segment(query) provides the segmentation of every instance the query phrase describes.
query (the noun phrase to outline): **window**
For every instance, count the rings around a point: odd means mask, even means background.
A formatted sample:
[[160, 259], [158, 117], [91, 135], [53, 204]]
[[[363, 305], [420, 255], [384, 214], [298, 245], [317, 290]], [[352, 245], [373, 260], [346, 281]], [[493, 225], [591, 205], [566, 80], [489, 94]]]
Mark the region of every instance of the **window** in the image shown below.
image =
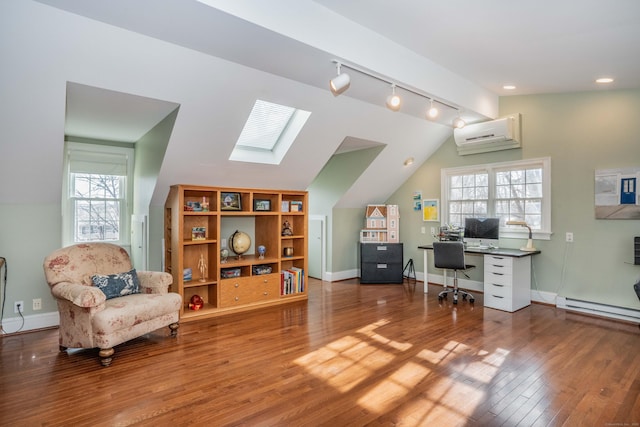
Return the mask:
[[85, 242], [102, 241], [123, 245], [129, 245], [129, 206], [128, 199], [131, 193], [131, 171], [133, 163], [133, 149], [82, 143], [67, 142], [65, 152], [65, 173], [63, 189], [64, 194], [63, 241], [65, 245]]
[[444, 220], [448, 225], [463, 226], [465, 217], [499, 217], [501, 221], [501, 237], [519, 237], [527, 230], [521, 227], [505, 225], [507, 220], [526, 221], [538, 238], [550, 238], [551, 231], [550, 158], [542, 158], [523, 161], [499, 163], [466, 167], [443, 169], [441, 175]]

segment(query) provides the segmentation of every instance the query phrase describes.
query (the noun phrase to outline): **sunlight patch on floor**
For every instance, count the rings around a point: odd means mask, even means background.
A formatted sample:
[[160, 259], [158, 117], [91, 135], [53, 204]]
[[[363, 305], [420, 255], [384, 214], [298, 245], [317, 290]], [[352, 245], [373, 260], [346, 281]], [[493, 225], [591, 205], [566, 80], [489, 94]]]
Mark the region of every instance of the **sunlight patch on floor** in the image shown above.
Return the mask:
[[393, 359], [394, 355], [380, 349], [352, 336], [346, 336], [302, 357], [295, 360], [294, 362], [306, 368], [309, 372], [342, 392], [346, 392], [350, 390], [369, 376], [371, 372], [386, 365]]
[[377, 322], [360, 329], [356, 332], [358, 332], [365, 335], [375, 341], [393, 348], [400, 351], [405, 351], [411, 348], [412, 344], [407, 342], [403, 343], [391, 340], [375, 332], [376, 328], [383, 326], [390, 322], [387, 320], [382, 320]]
[[[485, 398], [484, 385], [490, 383], [509, 354], [507, 350], [499, 348], [494, 351], [477, 350], [466, 344], [451, 340], [438, 351], [424, 349], [417, 353], [414, 358], [383, 380], [368, 388], [358, 400], [359, 406], [368, 411], [381, 414], [397, 408], [397, 413], [404, 421], [415, 420], [417, 426], [445, 421], [449, 425], [464, 425], [475, 409]], [[413, 344], [392, 340], [376, 332], [377, 329], [388, 324], [388, 320], [384, 319], [356, 330], [354, 335], [347, 335], [299, 358], [293, 362], [307, 369], [310, 373], [343, 393], [349, 392], [364, 381], [374, 372], [384, 368], [395, 358], [411, 349]], [[428, 388], [417, 396], [410, 396], [417, 385], [428, 380], [428, 375], [436, 368], [452, 372], [448, 376], [429, 384]]]
[[394, 403], [402, 398], [417, 384], [428, 375], [429, 370], [423, 366], [412, 362], [409, 362], [392, 374], [386, 379], [370, 390], [358, 400], [358, 404], [372, 412], [384, 412], [389, 405]]

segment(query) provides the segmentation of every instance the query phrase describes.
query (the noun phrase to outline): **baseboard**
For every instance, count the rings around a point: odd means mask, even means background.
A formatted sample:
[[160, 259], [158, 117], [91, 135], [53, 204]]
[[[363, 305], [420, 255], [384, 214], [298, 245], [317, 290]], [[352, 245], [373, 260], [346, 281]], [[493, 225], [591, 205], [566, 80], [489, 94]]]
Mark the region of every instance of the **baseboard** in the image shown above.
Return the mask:
[[557, 294], [555, 293], [535, 290], [531, 290], [531, 300], [534, 302], [556, 306], [556, 302]]
[[325, 276], [327, 281], [331, 282], [351, 279], [359, 277], [359, 269], [354, 269], [350, 270], [338, 272], [326, 272]]
[[2, 331], [0, 331], [0, 335], [6, 335], [15, 333], [47, 328], [55, 327], [59, 325], [59, 312], [49, 312], [51, 313], [46, 313], [24, 316], [24, 320], [20, 317], [6, 318], [2, 320]]

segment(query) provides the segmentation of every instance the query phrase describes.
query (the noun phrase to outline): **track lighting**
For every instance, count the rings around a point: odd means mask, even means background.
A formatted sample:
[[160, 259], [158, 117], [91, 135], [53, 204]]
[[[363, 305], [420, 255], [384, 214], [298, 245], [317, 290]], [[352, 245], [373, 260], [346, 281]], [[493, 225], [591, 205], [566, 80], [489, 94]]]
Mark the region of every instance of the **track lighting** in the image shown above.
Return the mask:
[[388, 96], [386, 101], [386, 105], [390, 110], [394, 111], [398, 111], [400, 108], [401, 104], [401, 100], [399, 96], [395, 94], [395, 89], [396, 85], [392, 84], [391, 86], [392, 90], [392, 94]]
[[339, 95], [348, 89], [350, 85], [350, 76], [345, 73], [341, 73], [341, 63], [336, 63], [337, 69], [337, 76], [330, 80], [330, 89], [334, 96]]
[[459, 116], [455, 118], [452, 123], [454, 128], [461, 129], [465, 127], [466, 126], [466, 122]]
[[430, 106], [426, 116], [427, 119], [435, 120], [439, 115], [439, 109], [435, 106], [435, 102], [458, 112], [458, 116], [453, 123], [454, 127], [461, 128], [467, 124], [459, 116], [459, 108], [436, 99], [431, 96], [406, 86], [402, 86], [385, 77], [374, 74], [367, 70], [351, 65], [345, 64], [335, 59], [331, 61], [336, 64], [337, 70], [337, 76], [330, 80], [330, 91], [336, 96], [346, 91], [350, 85], [350, 75], [341, 72], [341, 67], [345, 67], [362, 74], [391, 85], [392, 90], [392, 94], [388, 96], [385, 103], [388, 108], [393, 111], [399, 111], [402, 101], [400, 97], [395, 92], [396, 87], [401, 88], [405, 91], [426, 99], [430, 101]]
[[431, 99], [430, 102], [430, 107], [427, 113], [427, 117], [430, 119], [434, 119], [438, 116], [439, 112], [439, 110], [434, 105], [433, 99]]

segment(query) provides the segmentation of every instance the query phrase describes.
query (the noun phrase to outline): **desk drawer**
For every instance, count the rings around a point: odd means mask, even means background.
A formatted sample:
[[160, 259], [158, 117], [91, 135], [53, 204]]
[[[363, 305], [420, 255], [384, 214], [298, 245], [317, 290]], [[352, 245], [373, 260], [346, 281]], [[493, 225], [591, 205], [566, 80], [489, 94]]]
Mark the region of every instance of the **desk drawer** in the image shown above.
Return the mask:
[[[500, 289], [494, 286], [485, 287], [484, 302], [484, 306], [487, 307], [510, 312], [513, 311], [513, 303], [511, 295], [511, 288], [504, 288]], [[487, 288], [489, 288], [490, 292], [487, 292]]]
[[484, 275], [484, 279], [485, 287], [490, 284], [502, 285], [503, 286], [512, 287], [513, 279], [510, 273], [506, 273], [489, 271], [485, 270]]
[[497, 272], [507, 274], [512, 274], [513, 268], [513, 257], [505, 257], [489, 255], [485, 255], [484, 259], [484, 263], [485, 271]]

